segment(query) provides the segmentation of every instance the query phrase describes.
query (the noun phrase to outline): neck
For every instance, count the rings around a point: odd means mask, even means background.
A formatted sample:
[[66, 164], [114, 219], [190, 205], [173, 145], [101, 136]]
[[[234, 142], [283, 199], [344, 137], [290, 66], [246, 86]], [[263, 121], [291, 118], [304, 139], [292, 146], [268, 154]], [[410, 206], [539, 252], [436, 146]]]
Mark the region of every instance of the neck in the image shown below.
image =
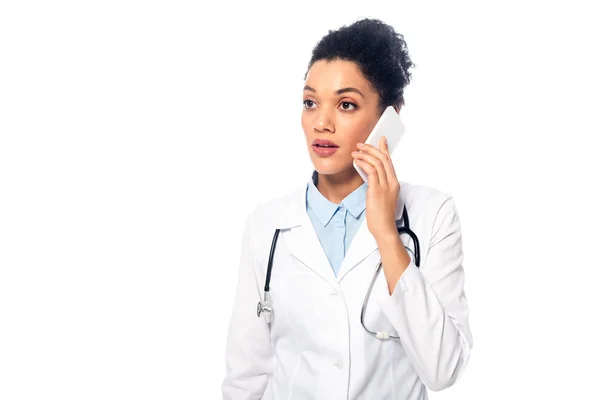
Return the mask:
[[346, 197], [364, 183], [360, 175], [352, 168], [345, 171], [340, 172], [336, 174], [328, 175], [318, 174], [317, 188], [322, 195], [330, 201], [336, 204], [339, 204]]

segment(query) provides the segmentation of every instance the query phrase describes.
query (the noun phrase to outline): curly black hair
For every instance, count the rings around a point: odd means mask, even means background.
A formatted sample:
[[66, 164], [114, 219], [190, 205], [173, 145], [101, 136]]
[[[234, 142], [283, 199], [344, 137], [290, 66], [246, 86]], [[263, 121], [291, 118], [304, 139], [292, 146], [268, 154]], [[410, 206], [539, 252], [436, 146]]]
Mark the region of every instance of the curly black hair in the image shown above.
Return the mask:
[[410, 82], [411, 74], [408, 70], [416, 65], [410, 59], [406, 43], [403, 35], [396, 32], [394, 28], [378, 19], [363, 18], [348, 26], [345, 25], [336, 30], [329, 30], [328, 34], [319, 41], [313, 49], [311, 58], [304, 79], [306, 79], [309, 70], [316, 61], [323, 60], [332, 61], [337, 59], [355, 62], [372, 87], [379, 94], [379, 107], [381, 112], [390, 105], [401, 107], [404, 103], [403, 90]]

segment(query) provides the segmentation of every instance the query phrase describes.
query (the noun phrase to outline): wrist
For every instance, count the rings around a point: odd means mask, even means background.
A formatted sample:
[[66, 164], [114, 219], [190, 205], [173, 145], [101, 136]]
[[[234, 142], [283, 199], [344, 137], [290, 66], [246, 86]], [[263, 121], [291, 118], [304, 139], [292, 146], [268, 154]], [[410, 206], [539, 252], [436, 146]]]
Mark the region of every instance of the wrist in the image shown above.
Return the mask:
[[381, 248], [381, 245], [392, 244], [396, 244], [400, 242], [400, 235], [399, 237], [396, 227], [395, 229], [395, 226], [393, 230], [389, 229], [381, 232], [376, 235], [374, 235], [376, 241], [380, 246]]

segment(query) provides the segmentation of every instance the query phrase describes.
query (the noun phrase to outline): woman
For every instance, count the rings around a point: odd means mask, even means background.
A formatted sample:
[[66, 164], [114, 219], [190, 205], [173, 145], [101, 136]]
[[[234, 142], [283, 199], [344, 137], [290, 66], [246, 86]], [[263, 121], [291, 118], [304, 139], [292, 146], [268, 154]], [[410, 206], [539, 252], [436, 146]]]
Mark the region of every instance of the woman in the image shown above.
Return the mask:
[[[229, 329], [226, 357], [227, 371], [222, 387], [224, 399], [369, 399], [423, 400], [428, 398], [426, 388], [437, 391], [451, 386], [465, 370], [472, 345], [464, 283], [462, 243], [459, 217], [452, 196], [432, 188], [398, 181], [384, 140], [378, 147], [362, 145], [386, 107], [392, 105], [398, 112], [404, 103], [403, 89], [409, 83], [411, 62], [402, 36], [380, 20], [364, 19], [326, 35], [315, 47], [304, 81], [302, 124], [314, 170], [311, 178], [296, 191], [261, 205], [249, 215], [245, 227], [236, 296]], [[276, 229], [279, 233], [274, 251], [269, 291], [272, 313], [266, 308], [257, 316], [257, 302], [263, 301], [268, 262]], [[402, 226], [404, 209], [410, 217], [409, 224], [420, 246], [408, 235], [398, 235], [397, 227]], [[353, 160], [368, 173], [368, 181], [364, 182], [353, 166]], [[381, 260], [382, 266], [379, 275], [374, 274]]]

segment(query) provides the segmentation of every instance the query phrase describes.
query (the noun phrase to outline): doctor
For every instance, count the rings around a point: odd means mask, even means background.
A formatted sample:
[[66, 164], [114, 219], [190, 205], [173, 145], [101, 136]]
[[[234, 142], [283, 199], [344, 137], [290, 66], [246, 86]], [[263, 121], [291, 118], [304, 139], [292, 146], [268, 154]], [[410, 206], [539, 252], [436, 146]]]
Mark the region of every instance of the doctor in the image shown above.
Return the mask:
[[[235, 300], [229, 328], [226, 353], [226, 373], [222, 386], [223, 400], [264, 399], [309, 399], [428, 400], [427, 390], [438, 391], [451, 386], [465, 371], [473, 341], [469, 326], [469, 312], [465, 294], [461, 229], [453, 196], [433, 188], [399, 181], [384, 140], [377, 148], [362, 144], [386, 107], [393, 104], [398, 112], [404, 103], [403, 88], [409, 83], [411, 62], [402, 36], [380, 20], [364, 19], [326, 34], [314, 49], [306, 74], [303, 95], [302, 125], [315, 171], [299, 189], [256, 207], [246, 220]], [[258, 317], [256, 303], [263, 301], [268, 262], [275, 230], [280, 232], [273, 253], [269, 293], [273, 312]], [[420, 243], [420, 266], [415, 263], [415, 241], [397, 232], [405, 209], [410, 219], [410, 227]], [[365, 183], [352, 165], [355, 158], [369, 176]], [[380, 274], [374, 275], [381, 260]], [[368, 331], [382, 333], [377, 337]]]

